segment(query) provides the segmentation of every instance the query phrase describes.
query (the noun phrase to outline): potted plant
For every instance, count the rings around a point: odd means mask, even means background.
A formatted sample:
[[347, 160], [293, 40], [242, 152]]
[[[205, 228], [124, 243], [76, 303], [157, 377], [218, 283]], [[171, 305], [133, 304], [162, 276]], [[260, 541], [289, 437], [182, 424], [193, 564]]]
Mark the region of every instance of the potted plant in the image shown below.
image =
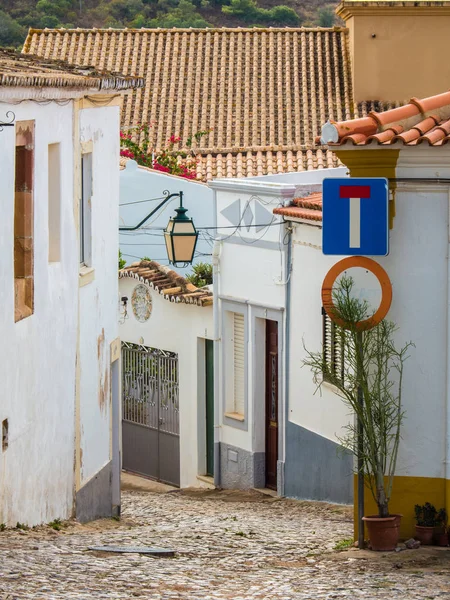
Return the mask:
[[[354, 283], [351, 277], [343, 275], [332, 292], [333, 306], [329, 313], [341, 331], [343, 342], [343, 368], [339, 370], [334, 369], [324, 362], [323, 353], [308, 352], [304, 365], [311, 368], [319, 388], [324, 379], [336, 387], [336, 392], [357, 418], [346, 426], [346, 436], [338, 438], [342, 447], [358, 455], [365, 483], [370, 490], [378, 508], [378, 514], [365, 516], [364, 520], [368, 528], [372, 550], [385, 551], [394, 550], [398, 541], [401, 515], [390, 513], [389, 508], [398, 453], [401, 426], [404, 416], [402, 401], [403, 368], [411, 342], [398, 350], [394, 342], [394, 335], [397, 329], [395, 324], [385, 319], [371, 328], [370, 318], [373, 313], [366, 302], [354, 297], [352, 290]], [[364, 321], [369, 328], [361, 332], [359, 323]]]
[[416, 526], [416, 538], [420, 541], [422, 545], [432, 545], [434, 530], [436, 523], [437, 511], [435, 507], [427, 501], [424, 505], [415, 505], [414, 510], [415, 510]]
[[441, 546], [448, 546], [449, 544], [448, 534], [447, 517], [447, 512], [445, 508], [442, 508], [437, 511], [433, 537], [433, 541], [436, 545]]

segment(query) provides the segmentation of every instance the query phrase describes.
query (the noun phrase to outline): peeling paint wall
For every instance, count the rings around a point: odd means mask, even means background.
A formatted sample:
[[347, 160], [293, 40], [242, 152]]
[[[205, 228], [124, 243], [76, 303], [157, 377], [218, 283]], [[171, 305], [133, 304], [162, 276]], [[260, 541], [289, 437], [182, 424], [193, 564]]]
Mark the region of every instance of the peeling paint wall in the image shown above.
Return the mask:
[[[34, 314], [14, 323], [14, 225], [15, 128], [5, 128], [0, 134], [0, 160], [2, 180], [0, 191], [2, 214], [0, 225], [0, 329], [3, 343], [0, 348], [0, 422], [8, 418], [9, 434], [8, 448], [0, 450], [0, 521], [13, 526], [17, 521], [32, 525], [74, 515], [78, 473], [78, 462], [82, 462], [80, 486], [95, 477], [111, 460], [110, 342], [117, 337], [118, 159], [119, 107], [113, 106], [83, 109], [76, 115], [74, 102], [70, 100], [63, 104], [27, 102], [11, 105], [1, 104], [0, 118], [10, 109], [16, 114], [16, 121], [35, 120], [34, 177]], [[78, 200], [77, 184], [80, 174], [76, 167], [80, 145], [78, 135], [82, 142], [92, 139], [93, 150], [94, 194], [92, 200], [93, 264], [95, 268], [91, 282], [80, 287]], [[59, 262], [49, 262], [48, 144], [60, 144], [61, 256]], [[110, 489], [109, 477], [102, 475], [97, 481], [107, 480]]]
[[[78, 278], [78, 244], [73, 212], [73, 109], [71, 102], [64, 105], [23, 102], [11, 106], [1, 104], [0, 119], [9, 110], [14, 110], [16, 121], [35, 120], [34, 217], [34, 279], [35, 291], [34, 314], [18, 322], [14, 322], [14, 279], [13, 244], [15, 127], [5, 128], [0, 134], [0, 160], [1, 170], [0, 203], [2, 210], [0, 225], [0, 330], [3, 338], [0, 347], [0, 420], [9, 419], [9, 447], [0, 454], [0, 521], [14, 526], [18, 521], [32, 525], [70, 516], [73, 509], [74, 463], [74, 405]], [[61, 155], [61, 250], [60, 262], [48, 263], [48, 144], [60, 143]]]
[[81, 428], [80, 443], [82, 452], [80, 486], [84, 485], [102, 469], [111, 459], [111, 371], [110, 344], [118, 335], [117, 313], [118, 307], [118, 283], [117, 279], [118, 257], [118, 225], [119, 179], [118, 161], [119, 151], [119, 106], [101, 108], [85, 108], [80, 111], [79, 119], [80, 137], [82, 144], [90, 146], [92, 141], [93, 187], [91, 205], [92, 227], [92, 268], [94, 272], [92, 281], [79, 289], [79, 299], [80, 339], [79, 343], [80, 365], [80, 420]]

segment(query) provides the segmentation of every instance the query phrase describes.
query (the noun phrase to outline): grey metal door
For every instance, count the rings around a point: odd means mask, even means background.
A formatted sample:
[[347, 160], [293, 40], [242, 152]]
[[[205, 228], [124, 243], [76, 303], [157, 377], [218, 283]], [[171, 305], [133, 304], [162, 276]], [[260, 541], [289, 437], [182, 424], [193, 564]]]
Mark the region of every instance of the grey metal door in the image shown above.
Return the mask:
[[122, 403], [123, 407], [122, 420], [123, 469], [147, 476], [162, 482], [180, 486], [179, 435], [179, 404], [178, 361], [177, 354], [127, 343], [122, 343], [122, 372], [123, 386]]

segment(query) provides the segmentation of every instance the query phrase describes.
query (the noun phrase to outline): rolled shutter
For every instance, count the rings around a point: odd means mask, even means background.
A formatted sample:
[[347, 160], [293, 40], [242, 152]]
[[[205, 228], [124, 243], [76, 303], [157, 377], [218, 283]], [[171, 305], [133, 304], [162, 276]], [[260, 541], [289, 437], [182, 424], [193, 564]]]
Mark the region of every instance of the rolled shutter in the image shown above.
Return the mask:
[[245, 385], [245, 340], [244, 315], [239, 313], [234, 313], [233, 334], [234, 365], [233, 363], [234, 373], [234, 412], [244, 415]]
[[332, 358], [331, 345], [332, 332], [331, 329], [331, 321], [328, 316], [324, 308], [322, 306], [322, 341], [323, 357], [323, 361], [324, 367], [330, 363]]

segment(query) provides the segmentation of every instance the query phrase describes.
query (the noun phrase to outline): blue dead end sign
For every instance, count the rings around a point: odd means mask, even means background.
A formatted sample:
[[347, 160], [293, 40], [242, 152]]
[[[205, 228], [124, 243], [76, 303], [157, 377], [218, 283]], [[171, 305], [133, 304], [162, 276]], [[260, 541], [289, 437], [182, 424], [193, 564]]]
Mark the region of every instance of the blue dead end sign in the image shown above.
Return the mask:
[[389, 253], [388, 198], [388, 181], [384, 178], [328, 178], [323, 181], [322, 219], [323, 254], [330, 255], [349, 255], [384, 256]]

